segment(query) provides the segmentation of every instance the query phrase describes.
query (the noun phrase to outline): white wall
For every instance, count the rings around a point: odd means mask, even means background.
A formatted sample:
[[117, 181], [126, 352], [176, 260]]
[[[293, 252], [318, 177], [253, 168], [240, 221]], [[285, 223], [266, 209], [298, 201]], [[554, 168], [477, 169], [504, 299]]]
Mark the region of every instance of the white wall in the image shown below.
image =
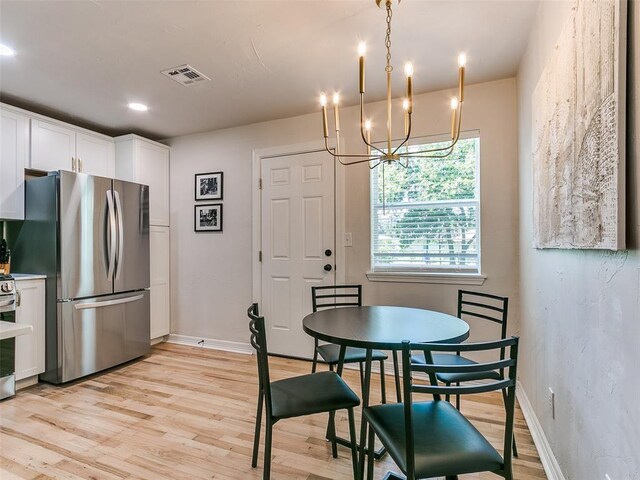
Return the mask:
[[[521, 381], [557, 457], [566, 479], [575, 480], [604, 480], [606, 472], [614, 480], [640, 479], [640, 385], [638, 369], [640, 362], [640, 212], [638, 189], [640, 184], [638, 161], [640, 153], [638, 115], [640, 104], [638, 95], [640, 3], [631, 1], [629, 51], [630, 65], [628, 111], [627, 200], [628, 250], [624, 252], [548, 250], [533, 250], [532, 217], [532, 138], [531, 95], [570, 11], [573, 2], [541, 2], [528, 47], [518, 73], [520, 224], [521, 335], [523, 339]], [[556, 392], [556, 418], [552, 420], [548, 399], [549, 386]]]
[[[252, 150], [270, 147], [318, 141], [322, 136], [321, 121], [319, 113], [172, 139], [171, 190], [172, 332], [184, 335], [240, 342], [247, 342], [245, 311], [252, 299], [251, 204]], [[510, 296], [514, 306], [514, 318], [517, 311], [517, 123], [515, 78], [467, 87], [463, 129], [479, 129], [481, 134], [482, 242], [483, 272], [489, 277], [481, 289]], [[372, 283], [363, 275], [369, 267], [369, 171], [365, 165], [346, 169], [346, 231], [353, 233], [353, 247], [347, 248], [347, 281], [364, 283], [365, 303], [421, 306], [454, 313], [458, 285]], [[224, 233], [193, 233], [194, 173], [224, 171]], [[417, 96], [415, 102], [417, 135], [443, 134], [451, 127], [448, 100], [454, 91], [448, 90]], [[347, 150], [361, 149], [356, 130], [358, 107], [342, 109], [342, 126]], [[382, 103], [366, 107], [374, 119], [384, 119]], [[486, 330], [474, 325], [474, 334], [491, 338], [497, 334], [493, 326]], [[400, 116], [395, 123], [402, 130], [402, 121]]]

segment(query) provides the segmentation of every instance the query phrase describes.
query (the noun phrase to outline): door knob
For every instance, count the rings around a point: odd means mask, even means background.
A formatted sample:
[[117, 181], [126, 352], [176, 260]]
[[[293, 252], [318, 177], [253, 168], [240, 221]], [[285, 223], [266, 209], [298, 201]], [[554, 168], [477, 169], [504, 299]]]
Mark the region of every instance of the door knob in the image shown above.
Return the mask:
[[327, 264], [323, 266], [324, 270], [328, 272], [332, 270], [332, 266], [329, 264]]
[[329, 249], [328, 249], [324, 251], [325, 255], [325, 256], [330, 257], [332, 255], [332, 251]]

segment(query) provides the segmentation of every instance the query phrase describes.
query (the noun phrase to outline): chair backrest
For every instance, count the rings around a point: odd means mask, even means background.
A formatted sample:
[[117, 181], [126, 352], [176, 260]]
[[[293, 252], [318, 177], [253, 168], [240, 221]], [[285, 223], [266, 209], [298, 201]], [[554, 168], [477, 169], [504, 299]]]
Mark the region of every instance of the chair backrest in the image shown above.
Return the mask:
[[[460, 344], [417, 344], [404, 341], [402, 347], [402, 368], [404, 396], [405, 425], [407, 452], [407, 465], [414, 465], [412, 409], [412, 393], [419, 393], [430, 394], [434, 396], [435, 401], [441, 401], [441, 395], [452, 395], [477, 394], [486, 392], [506, 390], [505, 408], [506, 414], [503, 457], [506, 466], [510, 466], [512, 461], [512, 449], [515, 406], [515, 395], [519, 337], [512, 337], [491, 342]], [[434, 365], [432, 352], [485, 352], [495, 350], [505, 351], [509, 349], [509, 354], [507, 358], [495, 361], [465, 365]], [[436, 373], [461, 373], [503, 371], [508, 369], [508, 374], [500, 380], [494, 380], [486, 383], [463, 386], [448, 386], [438, 385]], [[412, 351], [423, 351], [427, 364], [412, 364], [411, 359]], [[418, 372], [428, 374], [428, 382], [419, 383], [413, 381], [419, 378], [413, 374]]]
[[474, 317], [493, 322], [501, 325], [501, 339], [505, 339], [507, 335], [508, 303], [509, 301], [508, 297], [500, 296], [486, 293], [461, 290], [458, 291], [458, 307], [457, 316], [462, 319], [470, 317]]
[[271, 396], [269, 370], [267, 344], [264, 317], [259, 315], [259, 308], [257, 303], [253, 303], [247, 310], [247, 314], [249, 318], [250, 342], [252, 346], [256, 351], [259, 383], [259, 386], [265, 396], [267, 412], [271, 415]]
[[362, 306], [362, 285], [330, 285], [328, 286], [315, 286], [311, 287], [312, 291], [312, 303], [313, 313], [321, 309], [351, 306]]

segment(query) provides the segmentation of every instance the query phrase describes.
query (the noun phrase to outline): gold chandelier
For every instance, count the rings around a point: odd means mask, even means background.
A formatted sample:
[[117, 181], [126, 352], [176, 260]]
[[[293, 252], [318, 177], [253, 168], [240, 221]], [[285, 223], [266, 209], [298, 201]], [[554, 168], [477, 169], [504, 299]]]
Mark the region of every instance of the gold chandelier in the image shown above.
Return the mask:
[[[413, 101], [413, 67], [411, 63], [405, 64], [405, 73], [407, 84], [407, 95], [402, 102], [404, 113], [404, 136], [402, 142], [393, 149], [392, 142], [392, 101], [391, 88], [392, 84], [391, 43], [392, 0], [385, 0], [386, 10], [387, 15], [386, 20], [387, 27], [385, 40], [386, 52], [386, 73], [387, 93], [386, 100], [387, 120], [386, 124], [387, 134], [386, 148], [379, 148], [371, 143], [371, 133], [372, 127], [371, 120], [365, 118], [364, 104], [365, 84], [365, 61], [366, 45], [363, 41], [358, 47], [359, 60], [360, 122], [360, 132], [367, 149], [367, 154], [349, 154], [340, 152], [340, 142], [339, 93], [334, 93], [333, 98], [335, 131], [336, 137], [336, 151], [331, 150], [328, 143], [329, 135], [327, 112], [327, 97], [325, 93], [320, 94], [325, 149], [343, 165], [351, 165], [369, 162], [369, 167], [373, 169], [382, 163], [398, 162], [400, 166], [407, 167], [410, 159], [443, 158], [451, 154], [459, 138], [462, 115], [462, 107], [464, 100], [464, 82], [466, 55], [462, 52], [458, 58], [459, 69], [458, 76], [459, 81], [458, 90], [458, 97], [451, 97], [451, 139], [445, 146], [417, 151], [401, 150], [410, 139], [412, 127]], [[375, 0], [379, 8], [383, 0]]]

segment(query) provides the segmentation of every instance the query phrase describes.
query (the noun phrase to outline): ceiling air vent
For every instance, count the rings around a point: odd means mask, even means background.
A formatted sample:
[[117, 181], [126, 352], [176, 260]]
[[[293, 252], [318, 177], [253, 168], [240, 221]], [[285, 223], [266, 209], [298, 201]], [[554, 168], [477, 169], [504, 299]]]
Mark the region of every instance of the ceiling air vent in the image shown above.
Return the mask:
[[186, 87], [192, 86], [204, 82], [212, 80], [189, 65], [186, 64], [181, 66], [176, 67], [162, 71], [161, 73], [175, 81]]

